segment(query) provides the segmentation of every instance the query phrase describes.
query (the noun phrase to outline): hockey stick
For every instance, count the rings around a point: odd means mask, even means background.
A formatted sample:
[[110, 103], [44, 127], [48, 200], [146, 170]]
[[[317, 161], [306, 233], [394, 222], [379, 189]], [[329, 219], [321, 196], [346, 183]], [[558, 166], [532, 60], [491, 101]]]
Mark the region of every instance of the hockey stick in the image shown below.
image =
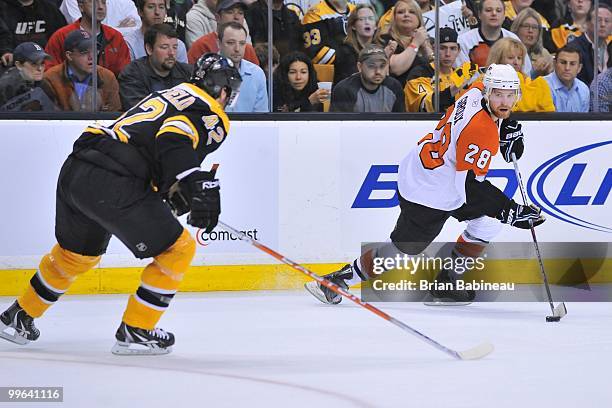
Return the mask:
[[[567, 310], [565, 305], [562, 301], [556, 308], [553, 304], [553, 301], [547, 277], [535, 232], [535, 229], [530, 220], [530, 229], [539, 265], [540, 270], [543, 280], [552, 314], [552, 316], [546, 316], [546, 322], [559, 322], [561, 318], [567, 314]], [[512, 160], [515, 172], [519, 185], [523, 201], [525, 206], [528, 206], [527, 195], [525, 190], [515, 154], [512, 152]]]
[[494, 348], [491, 343], [483, 343], [473, 348], [462, 351], [456, 351], [446, 347], [424, 334], [389, 315], [379, 309], [364, 301], [330, 281], [318, 275], [301, 265], [294, 262], [273, 250], [223, 222], [219, 220], [218, 225], [227, 231], [235, 235], [241, 240], [247, 242], [278, 260], [290, 266], [294, 269], [305, 274], [331, 290], [343, 296], [364, 308], [424, 341], [441, 351], [459, 360], [470, 360], [479, 359], [487, 355], [492, 352]]

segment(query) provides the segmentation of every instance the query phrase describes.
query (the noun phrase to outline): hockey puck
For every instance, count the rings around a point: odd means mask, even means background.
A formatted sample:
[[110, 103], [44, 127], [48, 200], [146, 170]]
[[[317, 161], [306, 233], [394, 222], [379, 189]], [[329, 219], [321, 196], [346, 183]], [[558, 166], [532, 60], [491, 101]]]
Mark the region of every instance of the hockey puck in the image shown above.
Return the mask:
[[561, 318], [560, 316], [547, 316], [546, 319], [547, 322], [559, 322]]

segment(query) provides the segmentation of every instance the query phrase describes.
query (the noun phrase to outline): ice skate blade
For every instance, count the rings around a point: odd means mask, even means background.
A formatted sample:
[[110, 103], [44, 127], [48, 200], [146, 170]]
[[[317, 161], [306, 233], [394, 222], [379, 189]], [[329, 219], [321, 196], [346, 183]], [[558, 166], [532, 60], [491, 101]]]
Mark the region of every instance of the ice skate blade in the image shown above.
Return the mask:
[[168, 354], [172, 351], [172, 347], [165, 348], [155, 347], [150, 347], [143, 345], [133, 344], [120, 342], [116, 342], [111, 350], [112, 354], [124, 356], [151, 355], [163, 355]]
[[461, 360], [473, 360], [480, 359], [486, 356], [491, 353], [494, 349], [493, 344], [486, 342], [470, 349], [459, 352], [457, 352]]
[[340, 302], [342, 298], [340, 297], [339, 301], [334, 303], [333, 302], [329, 302], [320, 288], [318, 282], [314, 281], [312, 281], [304, 284], [304, 288], [312, 295], [324, 304], [333, 305], [340, 303]]
[[[31, 341], [26, 338], [18, 334], [18, 332], [12, 328], [6, 325], [0, 321], [0, 338], [2, 338], [13, 343], [20, 345], [25, 345], [29, 343]], [[5, 331], [7, 328], [13, 329], [15, 333], [14, 334], [10, 334]]]
[[438, 300], [434, 300], [432, 301], [428, 301], [424, 302], [424, 305], [429, 306], [466, 306], [471, 304], [473, 302], [460, 302], [454, 301]]

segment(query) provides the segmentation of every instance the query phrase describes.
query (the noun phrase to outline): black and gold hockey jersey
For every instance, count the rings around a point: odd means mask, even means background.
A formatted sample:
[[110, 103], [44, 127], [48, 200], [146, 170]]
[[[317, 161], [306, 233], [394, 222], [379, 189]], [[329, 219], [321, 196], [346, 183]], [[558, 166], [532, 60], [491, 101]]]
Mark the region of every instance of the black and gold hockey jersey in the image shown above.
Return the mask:
[[338, 11], [329, 3], [324, 0], [309, 9], [302, 21], [304, 31], [303, 35], [305, 51], [315, 64], [333, 64], [336, 57], [336, 48], [340, 46], [346, 37], [347, 33], [347, 22], [349, 13], [355, 9], [355, 5], [349, 3], [346, 13], [342, 13]]
[[[176, 181], [176, 176], [188, 170], [199, 167], [206, 156], [217, 149], [225, 139], [229, 131], [229, 120], [221, 105], [203, 90], [191, 83], [182, 83], [172, 88], [155, 92], [146, 97], [107, 127], [97, 123], [88, 127], [75, 144], [74, 155], [85, 160], [96, 160], [96, 164], [107, 168], [119, 164], [129, 169], [134, 174], [142, 178], [145, 171], [153, 184], [163, 193]], [[143, 170], [143, 165], [117, 141], [133, 146], [145, 160], [148, 169]], [[102, 152], [101, 156], [79, 154], [79, 150], [90, 148]], [[108, 164], [103, 163], [103, 155], [108, 158]]]

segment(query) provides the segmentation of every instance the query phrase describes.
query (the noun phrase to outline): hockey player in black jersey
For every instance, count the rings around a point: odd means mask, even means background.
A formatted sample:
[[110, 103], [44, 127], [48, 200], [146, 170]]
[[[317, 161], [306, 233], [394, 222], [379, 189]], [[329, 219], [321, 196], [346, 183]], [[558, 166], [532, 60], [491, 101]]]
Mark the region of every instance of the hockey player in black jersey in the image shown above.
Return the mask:
[[57, 187], [55, 231], [57, 243], [42, 260], [28, 287], [9, 309], [0, 315], [0, 337], [21, 344], [36, 340], [39, 334], [32, 319], [39, 317], [66, 292], [76, 278], [94, 267], [99, 261], [113, 234], [122, 241], [137, 258], [154, 258], [144, 269], [138, 289], [130, 298], [116, 335], [117, 342], [111, 351], [116, 354], [166, 354], [174, 343], [174, 335], [155, 326], [177, 291], [195, 253], [195, 241], [175, 217], [189, 212], [187, 223], [211, 233], [217, 223], [220, 212], [219, 184], [214, 171], [202, 171], [200, 166], [205, 157], [220, 146], [229, 133], [229, 120], [223, 108], [236, 100], [241, 82], [240, 74], [231, 61], [216, 54], [205, 54], [196, 63], [190, 80], [169, 89], [150, 94], [109, 126], [91, 125], [79, 138], [61, 170]]
[[355, 5], [348, 3], [347, 0], [324, 0], [311, 7], [305, 15], [302, 21], [304, 31], [303, 36], [305, 51], [315, 64], [334, 64], [336, 56], [336, 50], [343, 42], [347, 34], [347, 23], [349, 14], [355, 7]]

